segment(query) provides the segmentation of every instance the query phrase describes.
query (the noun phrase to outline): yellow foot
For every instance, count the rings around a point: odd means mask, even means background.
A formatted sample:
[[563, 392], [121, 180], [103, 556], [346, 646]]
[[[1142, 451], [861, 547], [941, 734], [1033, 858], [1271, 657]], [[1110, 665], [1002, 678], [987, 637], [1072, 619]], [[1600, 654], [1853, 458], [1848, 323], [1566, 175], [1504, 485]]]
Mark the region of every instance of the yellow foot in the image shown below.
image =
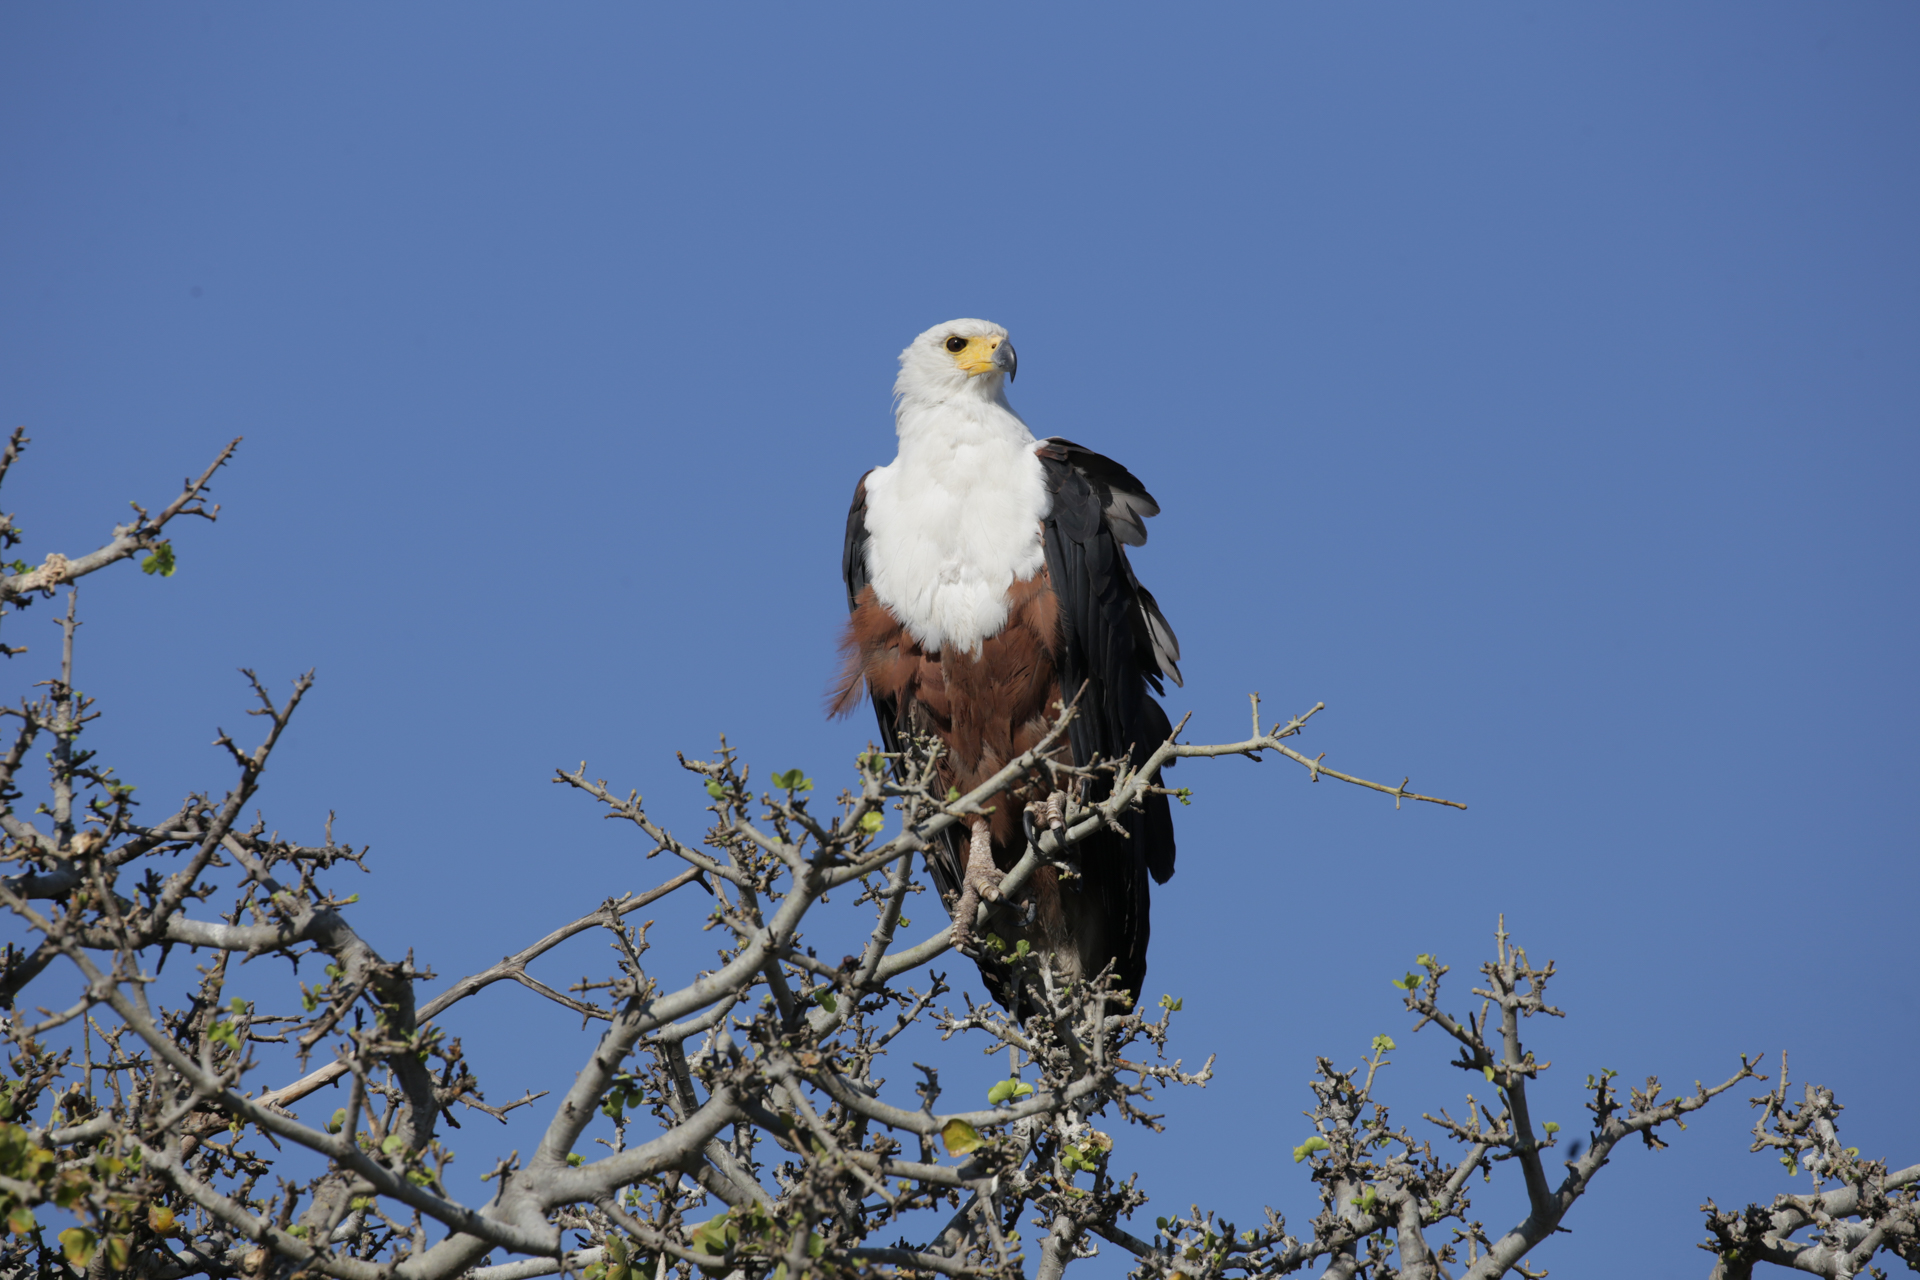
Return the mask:
[[975, 919], [981, 902], [999, 902], [1002, 897], [999, 886], [1002, 877], [992, 858], [990, 830], [985, 817], [976, 817], [971, 820], [972, 829], [966, 866], [963, 872], [961, 894], [954, 908], [952, 944], [956, 949], [971, 955], [978, 955], [974, 934]]

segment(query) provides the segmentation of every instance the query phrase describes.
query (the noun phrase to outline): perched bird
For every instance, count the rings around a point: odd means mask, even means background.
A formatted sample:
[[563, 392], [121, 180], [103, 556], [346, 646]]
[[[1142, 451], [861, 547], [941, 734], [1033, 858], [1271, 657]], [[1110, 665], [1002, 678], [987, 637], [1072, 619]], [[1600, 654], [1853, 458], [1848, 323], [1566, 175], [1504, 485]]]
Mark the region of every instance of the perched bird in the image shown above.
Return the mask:
[[[849, 714], [867, 691], [887, 750], [918, 734], [941, 742], [940, 781], [966, 793], [1041, 740], [1063, 705], [1079, 699], [1067, 740], [1055, 749], [1061, 763], [1144, 759], [1171, 731], [1157, 700], [1163, 677], [1179, 684], [1178, 643], [1152, 596], [1135, 578], [1124, 548], [1146, 543], [1144, 520], [1160, 510], [1140, 482], [1121, 465], [1060, 437], [1037, 440], [1006, 399], [1018, 362], [1004, 327], [963, 318], [929, 328], [904, 349], [894, 390], [898, 456], [861, 477], [848, 515], [843, 564], [850, 616], [842, 639], [846, 663], [829, 703], [833, 715]], [[1024, 939], [1069, 979], [1090, 978], [1111, 963], [1118, 987], [1138, 999], [1146, 971], [1151, 880], [1164, 883], [1174, 872], [1175, 842], [1167, 795], [1150, 793], [1143, 809], [1122, 816], [1126, 834], [1107, 828], [1076, 845], [1077, 876], [1040, 867], [1020, 904], [995, 904], [985, 929], [1011, 948]], [[1022, 1015], [1006, 966], [972, 937], [975, 902], [998, 899], [998, 882], [1024, 852], [1023, 808], [1063, 790], [1042, 765], [998, 800], [990, 818], [975, 817], [928, 854], [931, 874], [955, 915], [955, 944], [974, 954], [994, 998]], [[1104, 774], [1083, 785], [1083, 803], [1107, 795], [1112, 779]]]

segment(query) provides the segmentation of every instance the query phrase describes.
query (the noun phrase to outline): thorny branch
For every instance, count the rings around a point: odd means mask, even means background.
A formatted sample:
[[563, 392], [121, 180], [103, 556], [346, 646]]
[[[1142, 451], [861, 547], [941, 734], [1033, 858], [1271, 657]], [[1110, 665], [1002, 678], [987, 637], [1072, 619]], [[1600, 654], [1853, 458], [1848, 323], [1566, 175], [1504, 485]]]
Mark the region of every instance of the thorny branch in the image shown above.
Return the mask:
[[[233, 779], [142, 822], [130, 787], [80, 744], [94, 704], [74, 683], [75, 577], [145, 547], [161, 573], [166, 521], [192, 513], [231, 446], [160, 515], [120, 527], [101, 551], [0, 581], [0, 600], [69, 585], [59, 677], [13, 708], [0, 762], [1, 900], [24, 932], [0, 957], [11, 1071], [0, 1094], [0, 1274], [387, 1278], [517, 1280], [565, 1271], [596, 1280], [707, 1274], [785, 1280], [810, 1272], [1053, 1278], [1106, 1245], [1132, 1255], [1137, 1277], [1279, 1275], [1319, 1266], [1335, 1276], [1499, 1276], [1554, 1231], [1621, 1139], [1654, 1133], [1744, 1077], [1664, 1103], [1654, 1082], [1622, 1104], [1605, 1075], [1592, 1085], [1593, 1132], [1553, 1182], [1543, 1158], [1560, 1140], [1530, 1118], [1525, 1088], [1541, 1069], [1519, 1038], [1551, 978], [1500, 932], [1477, 1017], [1455, 1018], [1436, 1003], [1444, 966], [1426, 956], [1402, 984], [1417, 1027], [1437, 1024], [1497, 1096], [1432, 1120], [1451, 1153], [1390, 1125], [1372, 1090], [1393, 1042], [1380, 1037], [1363, 1073], [1322, 1058], [1300, 1151], [1322, 1203], [1303, 1241], [1272, 1211], [1250, 1232], [1196, 1209], [1137, 1232], [1127, 1224], [1147, 1198], [1124, 1168], [1127, 1126], [1157, 1130], [1156, 1091], [1211, 1080], [1168, 1053], [1176, 998], [1124, 1010], [1108, 981], [1068, 982], [1025, 949], [995, 955], [1040, 1003], [1023, 1023], [952, 994], [930, 965], [952, 947], [948, 912], [925, 887], [918, 860], [945, 827], [991, 807], [1067, 730], [1068, 705], [1044, 742], [967, 796], [944, 794], [930, 750], [859, 755], [850, 785], [829, 801], [796, 769], [758, 791], [732, 747], [681, 765], [706, 794], [709, 825], [697, 838], [675, 834], [644, 802], [578, 770], [556, 775], [682, 868], [645, 892], [619, 895], [424, 1000], [425, 969], [369, 947], [326, 880], [366, 855], [331, 834], [312, 846], [288, 841], [244, 815], [312, 679], [281, 699], [248, 673], [260, 730], [251, 746], [220, 733]], [[455, 1008], [504, 982], [577, 1013], [597, 1037], [580, 1062], [556, 1062], [544, 1129], [528, 1156], [494, 1154], [486, 1203], [466, 1204], [447, 1186], [448, 1132], [474, 1113], [500, 1119], [549, 1095], [489, 1103], [449, 1019]], [[1456, 804], [1335, 771], [1290, 746], [1319, 707], [1262, 731], [1255, 697], [1252, 737], [1234, 744], [1161, 743], [1142, 763], [1092, 762], [1103, 784], [1034, 836], [1000, 887], [1016, 903], [1038, 867], [1071, 864], [1073, 845], [1135, 811], [1173, 757], [1280, 754], [1323, 776], [1402, 798]], [[980, 1104], [946, 1107], [936, 1064], [890, 1083], [887, 1059], [936, 1035], [1006, 1056], [1008, 1075]], [[1467, 1216], [1469, 1176], [1517, 1161], [1529, 1196], [1529, 1216], [1495, 1239]], [[640, 911], [658, 904], [703, 920], [719, 951], [704, 970], [655, 962]], [[610, 967], [569, 987], [533, 971], [570, 938], [604, 937]], [[293, 969], [280, 1000], [236, 994], [243, 965], [270, 956]], [[1898, 1217], [1856, 1189], [1881, 1234], [1846, 1247], [1892, 1247]], [[45, 744], [45, 801], [27, 815], [24, 762]], [[78, 985], [29, 1019], [18, 1006], [61, 975]], [[329, 1117], [297, 1107], [327, 1085], [345, 1096]], [[1834, 1218], [1843, 1202], [1822, 1200], [1791, 1211]], [[852, 951], [837, 961], [815, 947], [844, 936]], [[3, 478], [26, 441], [17, 432], [0, 461]], [[1767, 1242], [1792, 1231], [1777, 1205]], [[1907, 1185], [1884, 1174], [1874, 1196]]]
[[[107, 541], [93, 551], [73, 557], [51, 551], [37, 568], [17, 560], [0, 567], [0, 603], [24, 607], [37, 595], [50, 597], [57, 588], [141, 551], [151, 553], [147, 570], [171, 576], [175, 560], [170, 542], [161, 536], [167, 525], [181, 515], [217, 520], [218, 504], [208, 507], [203, 501], [214, 473], [230, 459], [242, 439], [237, 437], [226, 445], [197, 479], [184, 479], [181, 492], [155, 516], [134, 502], [135, 519], [113, 527]], [[0, 456], [0, 481], [4, 480], [29, 441], [24, 428], [16, 428]], [[16, 546], [24, 537], [10, 514], [0, 517], [0, 551]], [[0, 652], [9, 657], [26, 649], [0, 646]]]
[[1759, 1262], [1838, 1280], [1864, 1274], [1877, 1251], [1885, 1250], [1920, 1271], [1920, 1163], [1892, 1171], [1884, 1160], [1865, 1158], [1858, 1147], [1841, 1145], [1837, 1122], [1842, 1107], [1829, 1089], [1804, 1084], [1798, 1105], [1789, 1102], [1787, 1058], [1782, 1052], [1778, 1082], [1773, 1092], [1750, 1100], [1762, 1113], [1753, 1126], [1753, 1152], [1774, 1150], [1789, 1176], [1808, 1173], [1812, 1186], [1807, 1194], [1778, 1194], [1770, 1205], [1723, 1212], [1711, 1199], [1702, 1206], [1710, 1239], [1700, 1246], [1715, 1255], [1710, 1280], [1749, 1280]]

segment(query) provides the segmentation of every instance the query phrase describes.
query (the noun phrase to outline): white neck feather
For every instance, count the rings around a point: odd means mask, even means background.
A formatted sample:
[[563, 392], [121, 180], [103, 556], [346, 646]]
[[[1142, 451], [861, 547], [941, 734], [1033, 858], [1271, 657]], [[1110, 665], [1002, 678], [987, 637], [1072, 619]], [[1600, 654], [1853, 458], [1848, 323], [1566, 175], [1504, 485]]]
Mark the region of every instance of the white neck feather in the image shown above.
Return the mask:
[[870, 471], [866, 479], [867, 563], [875, 594], [925, 649], [974, 651], [1006, 623], [1008, 587], [1035, 574], [1045, 562], [1040, 527], [1051, 506], [1033, 436], [1005, 399], [1002, 375], [988, 374], [941, 386], [909, 385], [905, 373], [896, 389], [896, 425], [901, 447], [893, 464]]

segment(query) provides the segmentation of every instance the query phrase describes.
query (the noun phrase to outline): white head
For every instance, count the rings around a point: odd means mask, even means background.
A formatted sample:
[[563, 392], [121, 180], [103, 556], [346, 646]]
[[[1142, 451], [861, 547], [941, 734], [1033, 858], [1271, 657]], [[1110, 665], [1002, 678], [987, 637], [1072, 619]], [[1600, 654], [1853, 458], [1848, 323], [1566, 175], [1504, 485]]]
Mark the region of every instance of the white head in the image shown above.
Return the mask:
[[957, 319], [927, 329], [902, 351], [899, 358], [901, 369], [893, 391], [903, 407], [938, 404], [966, 396], [1005, 403], [1004, 382], [1016, 375], [1017, 359], [1005, 328], [981, 319]]

